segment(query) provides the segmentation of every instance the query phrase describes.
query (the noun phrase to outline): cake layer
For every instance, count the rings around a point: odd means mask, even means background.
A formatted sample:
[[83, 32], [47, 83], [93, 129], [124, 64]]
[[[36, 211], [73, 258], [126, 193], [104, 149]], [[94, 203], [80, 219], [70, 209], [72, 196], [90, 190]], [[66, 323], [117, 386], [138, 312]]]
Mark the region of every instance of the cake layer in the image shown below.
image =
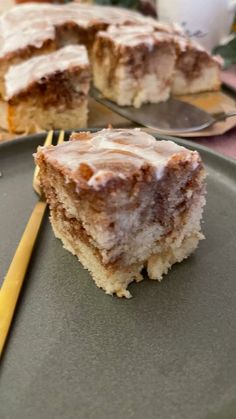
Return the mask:
[[[70, 77], [81, 75], [81, 81], [77, 88], [76, 92], [82, 92], [86, 94], [88, 93], [88, 85], [90, 76], [88, 55], [85, 47], [81, 45], [73, 46], [67, 46], [56, 51], [50, 54], [42, 55], [35, 57], [17, 65], [11, 66], [5, 77], [6, 94], [5, 99], [9, 100], [21, 94], [27, 93], [37, 84], [43, 85], [46, 80], [56, 76], [59, 76], [66, 71], [72, 75]], [[62, 80], [58, 80], [58, 86], [61, 85]]]
[[220, 64], [218, 60], [212, 56], [198, 43], [183, 37], [175, 36], [177, 52], [177, 57], [173, 81], [171, 88], [172, 93], [177, 95], [192, 94], [201, 92], [218, 90], [221, 84], [220, 75]]
[[12, 57], [8, 57], [8, 56], [3, 59], [0, 58], [0, 97], [4, 98], [6, 93], [5, 84], [5, 77], [8, 71], [11, 66], [19, 64], [31, 58], [36, 56], [48, 54], [56, 50], [56, 45], [54, 41], [50, 40], [45, 40], [47, 41], [43, 42], [40, 48], [33, 46], [29, 46], [22, 50], [17, 51]]
[[[139, 282], [143, 279], [143, 269], [146, 268], [149, 278], [153, 280], [161, 281], [164, 274], [166, 274], [173, 264], [180, 262], [189, 256], [196, 248], [200, 240], [205, 237], [199, 231], [199, 226], [191, 224], [191, 218], [187, 226], [188, 234], [184, 234], [184, 231], [177, 230], [173, 235], [172, 240], [168, 237], [162, 241], [162, 245], [158, 252], [154, 253], [145, 261], [127, 265], [120, 265], [115, 267], [104, 265], [95, 247], [89, 241], [84, 239], [83, 235], [79, 234], [75, 236], [71, 233], [71, 218], [67, 218], [62, 212], [56, 215], [53, 211], [50, 219], [55, 236], [62, 241], [64, 248], [76, 256], [82, 264], [91, 274], [97, 286], [102, 289], [108, 294], [128, 298], [133, 297], [127, 288], [130, 283], [134, 281]], [[200, 213], [195, 212], [195, 218], [200, 218], [202, 210], [200, 208]]]
[[133, 105], [137, 107], [146, 102], [159, 102], [168, 99], [173, 78], [176, 56], [173, 36], [165, 33], [158, 32], [151, 26], [143, 26], [134, 25], [130, 26], [111, 27], [105, 32], [101, 32], [97, 35], [93, 50], [93, 77], [95, 86], [102, 92], [104, 96], [114, 101], [120, 105]]
[[[134, 278], [141, 279], [140, 272], [145, 266], [151, 279], [160, 279], [172, 264], [181, 260], [193, 251], [202, 236], [200, 222], [204, 198], [204, 171], [201, 160], [197, 152], [192, 152], [169, 141], [156, 141], [153, 137], [138, 129], [130, 130], [116, 130], [108, 129], [98, 132], [73, 134], [70, 142], [59, 146], [39, 149], [36, 156], [36, 160], [40, 167], [41, 184], [49, 203], [53, 228], [64, 243], [92, 273], [96, 283], [109, 293], [116, 292], [120, 294]], [[92, 267], [94, 263], [99, 269], [101, 275]], [[88, 263], [91, 254], [91, 267]], [[80, 253], [81, 245], [84, 250]]]
[[7, 115], [6, 116], [7, 123], [6, 124], [6, 129], [12, 133], [22, 133], [26, 134], [50, 130], [52, 129], [57, 130], [73, 130], [79, 128], [84, 128], [87, 126], [88, 114], [88, 100], [83, 95], [74, 97], [70, 103], [70, 107], [67, 107], [65, 100], [57, 104], [55, 103], [45, 107], [45, 102], [41, 101], [41, 97], [35, 98], [25, 98], [18, 102], [14, 102], [6, 106]]
[[23, 63], [11, 67], [5, 77], [6, 93], [6, 110], [7, 128], [13, 132], [30, 132], [36, 129], [74, 129], [80, 127], [86, 127], [87, 123], [87, 98], [89, 89], [90, 73], [88, 57], [87, 52], [84, 46], [67, 46], [53, 53], [32, 58]]

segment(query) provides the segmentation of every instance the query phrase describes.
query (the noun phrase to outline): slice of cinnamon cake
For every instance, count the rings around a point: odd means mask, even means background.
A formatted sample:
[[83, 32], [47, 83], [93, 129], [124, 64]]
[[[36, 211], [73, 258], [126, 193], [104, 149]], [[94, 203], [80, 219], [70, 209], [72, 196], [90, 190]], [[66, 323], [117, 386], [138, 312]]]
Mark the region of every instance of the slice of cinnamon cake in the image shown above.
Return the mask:
[[32, 58], [22, 63], [11, 67], [5, 76], [6, 94], [7, 128], [12, 132], [17, 132], [34, 131], [38, 128], [46, 130], [49, 129], [72, 129], [86, 127], [87, 123], [87, 100], [89, 88], [90, 72], [88, 57], [85, 46], [67, 46], [53, 53]]
[[132, 105], [139, 108], [143, 103], [148, 102], [156, 103], [168, 99], [173, 78], [176, 55], [173, 36], [167, 33], [157, 32], [152, 25], [124, 25], [118, 27], [112, 26], [105, 32], [99, 32], [96, 38], [93, 50], [93, 76], [94, 84], [102, 93], [106, 97], [114, 101], [122, 106], [127, 105]]
[[64, 247], [76, 255], [85, 268], [89, 270], [98, 287], [103, 288], [106, 293], [120, 296], [131, 297], [127, 287], [133, 280], [142, 280], [142, 271], [145, 267], [150, 279], [161, 280], [163, 276], [174, 263], [180, 262], [193, 252], [202, 238], [200, 221], [205, 200], [205, 188], [204, 183], [205, 173], [200, 156], [196, 151], [190, 151], [169, 141], [156, 141], [154, 137], [138, 129], [105, 129], [95, 133], [85, 132], [71, 134], [71, 141], [57, 146], [39, 147], [35, 159], [40, 168], [40, 181], [50, 207], [50, 218], [55, 235], [62, 240]]
[[215, 57], [210, 55], [201, 45], [196, 42], [185, 37], [176, 36], [175, 38], [177, 51], [177, 57], [174, 76], [171, 90], [173, 94], [179, 95], [199, 93], [201, 92], [219, 90], [221, 85], [220, 72], [220, 63]]

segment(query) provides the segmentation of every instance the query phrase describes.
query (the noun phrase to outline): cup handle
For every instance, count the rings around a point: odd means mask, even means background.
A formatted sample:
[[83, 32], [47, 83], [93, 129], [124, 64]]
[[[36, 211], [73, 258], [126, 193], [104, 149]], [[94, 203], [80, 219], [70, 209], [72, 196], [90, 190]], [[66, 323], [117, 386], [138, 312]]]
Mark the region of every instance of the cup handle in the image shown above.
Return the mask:
[[231, 12], [235, 12], [236, 10], [236, 0], [230, 0], [228, 7], [228, 10]]

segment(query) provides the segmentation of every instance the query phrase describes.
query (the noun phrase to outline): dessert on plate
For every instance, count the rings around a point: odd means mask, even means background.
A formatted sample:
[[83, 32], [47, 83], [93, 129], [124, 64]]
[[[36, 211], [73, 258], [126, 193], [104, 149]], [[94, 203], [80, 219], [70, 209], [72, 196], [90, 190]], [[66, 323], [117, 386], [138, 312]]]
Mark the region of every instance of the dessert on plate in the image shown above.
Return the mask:
[[7, 126], [8, 131], [17, 132], [34, 131], [38, 128], [46, 130], [55, 128], [62, 129], [66, 126], [69, 129], [74, 129], [80, 127], [86, 127], [87, 123], [87, 116], [88, 112], [87, 107], [90, 76], [90, 67], [87, 52], [85, 47], [80, 45], [69, 45], [50, 54], [34, 57], [22, 63], [10, 67], [5, 77], [5, 84], [6, 88], [5, 97], [5, 107]]
[[190, 151], [170, 141], [156, 141], [154, 137], [139, 129], [104, 129], [95, 133], [87, 132], [73, 133], [69, 142], [57, 146], [39, 147], [35, 159], [40, 168], [40, 181], [50, 207], [50, 219], [56, 237], [61, 239], [65, 248], [78, 257], [83, 266], [88, 269], [97, 285], [107, 293], [128, 297], [132, 296], [126, 287], [134, 280], [139, 281], [143, 278], [142, 272], [145, 268], [150, 279], [161, 280], [163, 276], [174, 263], [180, 262], [194, 251], [203, 236], [200, 223], [205, 199], [205, 187], [204, 183], [205, 173], [200, 156], [196, 151]]

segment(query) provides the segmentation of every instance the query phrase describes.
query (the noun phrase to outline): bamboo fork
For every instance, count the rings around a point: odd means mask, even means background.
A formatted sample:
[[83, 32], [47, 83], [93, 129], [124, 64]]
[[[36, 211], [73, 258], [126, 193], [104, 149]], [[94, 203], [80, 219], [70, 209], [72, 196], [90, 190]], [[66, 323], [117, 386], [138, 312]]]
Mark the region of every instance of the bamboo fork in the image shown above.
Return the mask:
[[[26, 227], [9, 268], [0, 291], [0, 356], [2, 354], [7, 337], [18, 299], [33, 249], [45, 211], [47, 204], [43, 197], [38, 178], [39, 171], [39, 167], [36, 166], [33, 178], [33, 187], [40, 198], [39, 202], [35, 206]], [[53, 131], [50, 131], [47, 136], [44, 145], [48, 145], [52, 144], [53, 135]], [[61, 131], [59, 135], [57, 143], [62, 143], [64, 140], [64, 131]]]

